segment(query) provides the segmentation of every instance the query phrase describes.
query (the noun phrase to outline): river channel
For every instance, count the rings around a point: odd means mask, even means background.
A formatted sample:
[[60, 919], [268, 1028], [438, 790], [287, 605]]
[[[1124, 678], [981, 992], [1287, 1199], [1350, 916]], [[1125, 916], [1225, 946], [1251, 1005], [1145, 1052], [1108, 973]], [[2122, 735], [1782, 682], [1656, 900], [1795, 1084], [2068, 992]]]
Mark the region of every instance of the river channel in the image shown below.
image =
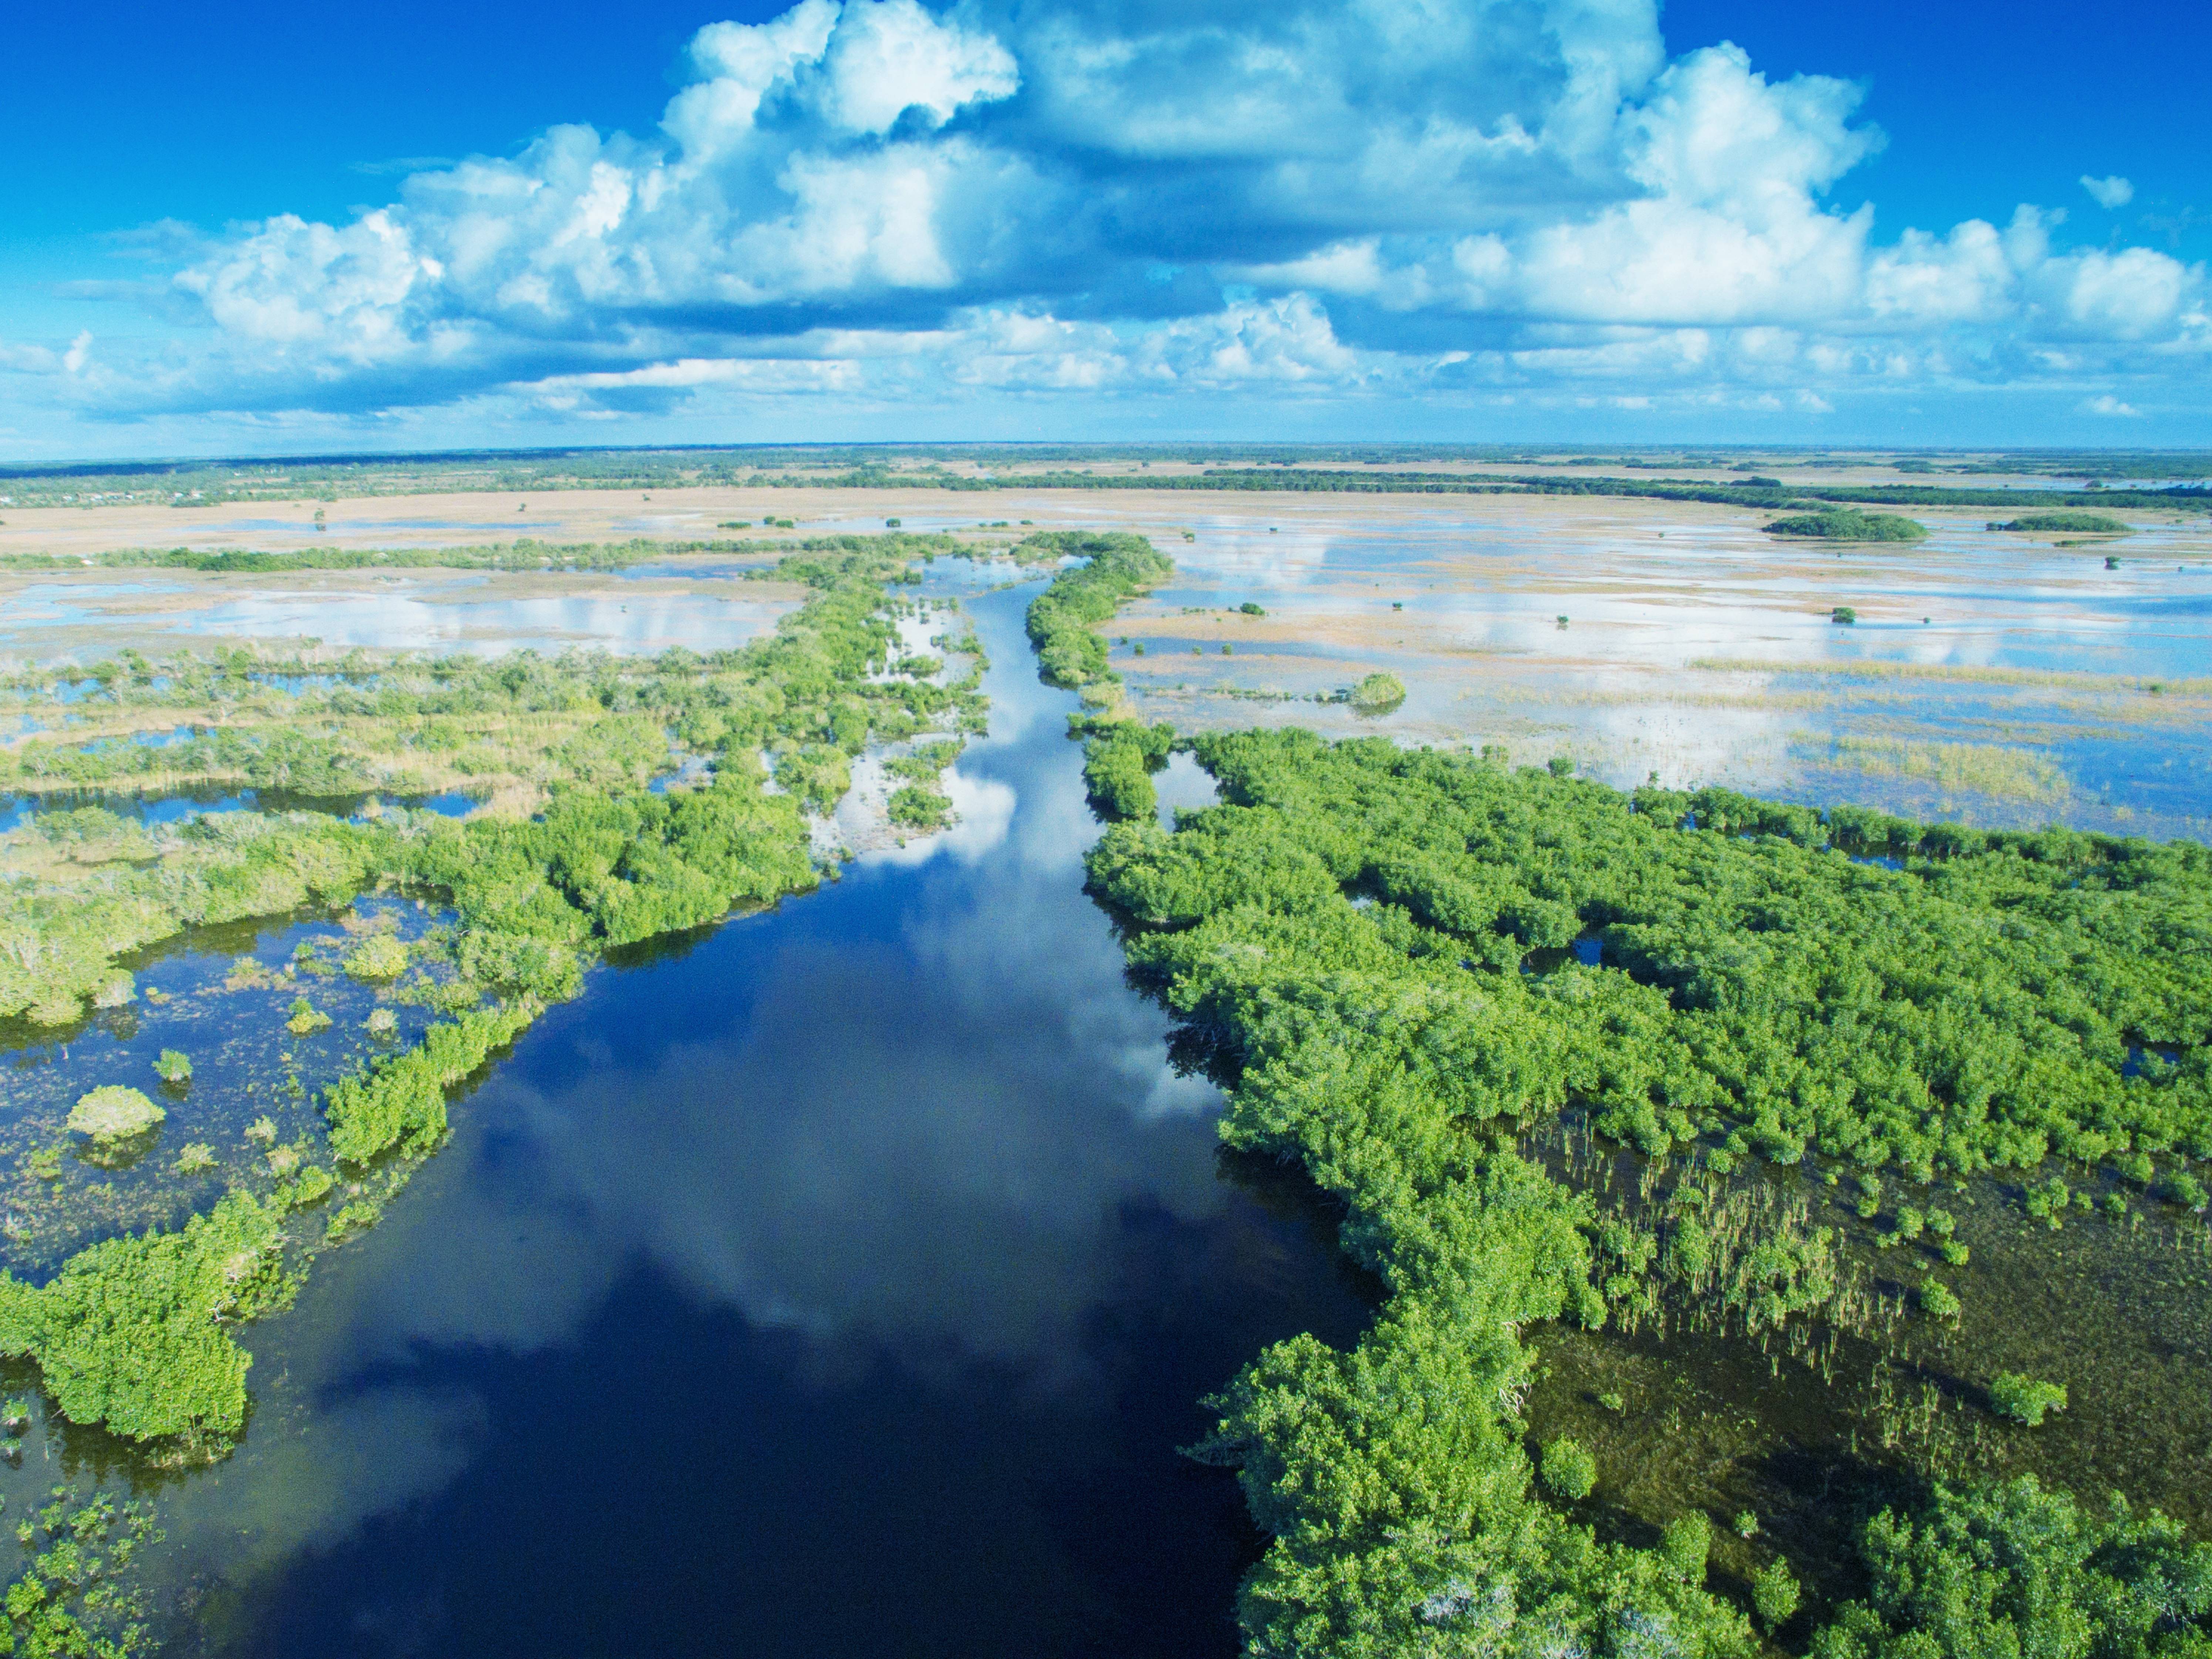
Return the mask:
[[[1349, 1343], [1367, 1318], [1364, 1294], [1309, 1206], [1240, 1183], [1217, 1162], [1212, 1086], [1170, 1066], [1166, 1016], [1127, 986], [1111, 923], [1082, 893], [1082, 852], [1097, 834], [1065, 722], [1074, 698], [1040, 685], [1020, 624], [1026, 587], [970, 601], [991, 655], [992, 729], [962, 757], [953, 793], [964, 820], [948, 835], [861, 858], [818, 892], [599, 969], [453, 1106], [453, 1137], [363, 1237], [320, 1261], [293, 1310], [248, 1328], [255, 1412], [240, 1449], [216, 1468], [149, 1477], [167, 1540], [139, 1561], [167, 1652], [246, 1656], [562, 1655], [1231, 1656], [1235, 1583], [1260, 1548], [1231, 1477], [1176, 1455], [1206, 1424], [1198, 1401], [1268, 1341], [1305, 1329]], [[62, 1474], [134, 1478], [82, 1440], [33, 1434], [24, 1468], [4, 1475], [30, 1501]]]

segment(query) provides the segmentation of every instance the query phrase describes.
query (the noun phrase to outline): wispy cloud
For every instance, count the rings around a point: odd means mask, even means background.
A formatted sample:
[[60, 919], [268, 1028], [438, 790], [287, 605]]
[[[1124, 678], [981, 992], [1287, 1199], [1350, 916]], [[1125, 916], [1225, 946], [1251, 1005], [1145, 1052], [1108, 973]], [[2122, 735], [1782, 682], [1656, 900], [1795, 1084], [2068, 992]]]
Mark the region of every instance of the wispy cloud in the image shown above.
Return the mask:
[[2126, 177], [2113, 175], [2100, 178], [2084, 174], [2080, 180], [2082, 186], [2100, 205], [2108, 210], [2114, 210], [2125, 205], [2132, 200], [2135, 193], [2132, 183]]

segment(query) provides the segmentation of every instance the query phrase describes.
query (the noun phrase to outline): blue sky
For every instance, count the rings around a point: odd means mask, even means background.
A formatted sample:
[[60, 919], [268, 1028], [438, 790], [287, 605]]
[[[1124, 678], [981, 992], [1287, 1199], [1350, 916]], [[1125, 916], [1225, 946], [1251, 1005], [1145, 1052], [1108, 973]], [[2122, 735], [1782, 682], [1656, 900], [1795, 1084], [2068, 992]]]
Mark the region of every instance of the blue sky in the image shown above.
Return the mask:
[[809, 0], [793, 9], [397, 4], [375, 9], [52, 7], [16, 23], [0, 135], [13, 164], [0, 252], [0, 454], [10, 459], [488, 443], [994, 436], [1697, 440], [1813, 442], [2211, 443], [2212, 104], [2186, 86], [2212, 43], [2212, 8], [2150, 3], [2087, 20], [2072, 7], [1871, 1], [1849, 8], [1649, 0], [1079, 0], [1063, 4]]

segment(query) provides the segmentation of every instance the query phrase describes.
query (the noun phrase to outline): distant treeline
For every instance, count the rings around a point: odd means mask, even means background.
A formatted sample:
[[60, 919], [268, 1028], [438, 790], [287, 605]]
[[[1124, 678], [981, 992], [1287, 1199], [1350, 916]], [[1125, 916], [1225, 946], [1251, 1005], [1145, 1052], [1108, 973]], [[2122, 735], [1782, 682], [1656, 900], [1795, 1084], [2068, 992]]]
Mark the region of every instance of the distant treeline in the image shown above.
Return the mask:
[[1726, 484], [1689, 479], [1561, 477], [1557, 475], [1482, 475], [1408, 471], [1349, 472], [1322, 468], [1224, 468], [1195, 474], [1032, 472], [984, 478], [864, 467], [830, 476], [784, 474], [750, 479], [756, 486], [788, 488], [891, 488], [987, 491], [1011, 489], [1361, 494], [1535, 495], [1676, 500], [1769, 509], [1818, 509], [1826, 504], [1952, 507], [2019, 506], [2198, 508], [2212, 502], [2212, 486], [2190, 485], [2156, 489], [2038, 490], [1966, 489], [1908, 484], [1858, 486], [1780, 484], [1764, 478]]
[[[994, 443], [583, 448], [170, 461], [0, 465], [0, 507], [171, 504], [184, 509], [252, 502], [301, 502], [446, 491], [638, 490], [771, 483], [895, 483], [913, 487], [989, 488], [1052, 480], [1061, 487], [1224, 488], [1233, 485], [1117, 479], [1079, 483], [1085, 465], [1177, 464], [1231, 471], [1268, 467], [1314, 472], [1333, 464], [1401, 469], [1448, 461], [1501, 466], [1573, 465], [1646, 474], [1717, 468], [1743, 473], [1881, 463], [1913, 475], [2003, 471], [2023, 476], [2118, 479], [2203, 479], [2212, 476], [2212, 454], [2200, 452], [1960, 451], [1924, 453], [1723, 449], [1679, 446], [1579, 453], [1566, 446], [1408, 444], [1057, 445]], [[1406, 476], [1466, 488], [1474, 482], [1438, 474], [1376, 474], [1369, 481]], [[949, 467], [990, 469], [996, 481], [938, 476]], [[1546, 485], [1577, 483], [1550, 477]]]

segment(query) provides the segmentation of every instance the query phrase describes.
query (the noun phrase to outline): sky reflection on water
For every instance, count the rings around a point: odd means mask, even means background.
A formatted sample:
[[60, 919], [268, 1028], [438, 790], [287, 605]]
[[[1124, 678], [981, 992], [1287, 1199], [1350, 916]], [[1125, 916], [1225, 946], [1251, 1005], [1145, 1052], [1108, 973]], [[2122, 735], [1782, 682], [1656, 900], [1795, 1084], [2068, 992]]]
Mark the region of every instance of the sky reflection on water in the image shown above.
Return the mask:
[[1232, 1483], [1173, 1455], [1203, 1426], [1195, 1401], [1266, 1341], [1310, 1327], [1348, 1340], [1364, 1310], [1322, 1226], [1295, 1208], [1279, 1213], [1215, 1170], [1212, 1088], [1169, 1069], [1164, 1015], [1127, 988], [1109, 922], [1081, 893], [1080, 852], [1094, 834], [1064, 720], [1073, 699], [1036, 685], [1016, 592], [975, 605], [995, 659], [994, 732], [960, 763], [975, 795], [1012, 803], [978, 834], [862, 859], [837, 885], [599, 974], [583, 999], [552, 1011], [456, 1113], [457, 1137], [366, 1239], [321, 1264], [295, 1311], [254, 1331], [258, 1416], [239, 1455], [165, 1504], [169, 1566], [206, 1587], [210, 1648], [240, 1653], [1231, 1654], [1231, 1590], [1252, 1545]]

